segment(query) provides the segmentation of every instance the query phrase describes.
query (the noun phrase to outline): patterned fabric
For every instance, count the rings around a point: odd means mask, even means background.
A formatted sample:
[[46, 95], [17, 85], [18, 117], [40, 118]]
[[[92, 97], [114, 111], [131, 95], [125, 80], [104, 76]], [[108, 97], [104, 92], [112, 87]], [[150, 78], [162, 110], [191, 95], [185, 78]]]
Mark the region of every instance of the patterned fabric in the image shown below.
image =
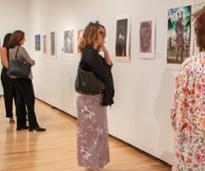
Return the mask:
[[176, 88], [175, 92], [174, 99], [171, 110], [171, 117], [172, 125], [174, 129], [176, 134], [175, 139], [175, 158], [173, 166], [173, 171], [205, 171], [205, 53], [199, 53], [199, 55], [188, 58], [183, 64], [180, 72], [176, 79]]
[[80, 94], [77, 99], [77, 110], [78, 114], [77, 129], [77, 140], [78, 160], [78, 164], [83, 167], [94, 169], [104, 168], [102, 167], [109, 162], [109, 155], [108, 136], [107, 115], [106, 111], [106, 107], [105, 107], [101, 105], [102, 101], [102, 96], [101, 94], [97, 95], [86, 95]]

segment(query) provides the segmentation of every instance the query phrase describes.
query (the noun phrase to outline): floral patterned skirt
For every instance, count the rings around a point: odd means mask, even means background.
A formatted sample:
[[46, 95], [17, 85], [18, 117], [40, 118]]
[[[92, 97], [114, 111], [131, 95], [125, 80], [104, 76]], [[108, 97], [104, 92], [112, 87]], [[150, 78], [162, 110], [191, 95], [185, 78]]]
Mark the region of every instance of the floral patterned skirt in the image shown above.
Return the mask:
[[87, 95], [79, 94], [77, 98], [77, 110], [78, 114], [77, 125], [77, 140], [78, 162], [79, 166], [81, 166], [87, 168], [96, 169], [103, 168], [103, 166], [109, 162], [109, 154], [108, 135], [107, 116], [106, 107], [105, 107], [101, 105], [102, 99], [102, 94], [94, 95]]

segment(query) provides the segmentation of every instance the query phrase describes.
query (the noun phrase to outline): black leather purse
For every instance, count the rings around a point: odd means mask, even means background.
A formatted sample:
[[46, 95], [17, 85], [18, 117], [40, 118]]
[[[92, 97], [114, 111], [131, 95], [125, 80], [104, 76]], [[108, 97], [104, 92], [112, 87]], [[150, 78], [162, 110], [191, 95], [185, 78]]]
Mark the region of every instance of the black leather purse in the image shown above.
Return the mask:
[[93, 95], [103, 93], [104, 89], [105, 91], [105, 86], [103, 82], [97, 78], [95, 74], [91, 71], [86, 71], [79, 67], [78, 66], [77, 78], [76, 76], [75, 84], [75, 88], [76, 92], [83, 94], [88, 94]]
[[10, 60], [9, 63], [7, 74], [10, 76], [13, 76], [17, 78], [28, 78], [31, 70], [31, 65], [27, 63], [22, 59], [21, 61], [21, 59], [17, 59], [17, 56], [19, 48], [18, 46], [16, 54], [14, 59]]

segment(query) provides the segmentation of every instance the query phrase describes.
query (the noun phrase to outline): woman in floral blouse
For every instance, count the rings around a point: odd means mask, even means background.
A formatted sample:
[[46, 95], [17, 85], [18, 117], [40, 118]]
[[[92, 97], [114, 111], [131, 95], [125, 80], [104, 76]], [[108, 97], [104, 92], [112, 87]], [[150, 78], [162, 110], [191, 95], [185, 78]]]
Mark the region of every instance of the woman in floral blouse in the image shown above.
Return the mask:
[[173, 171], [205, 171], [205, 5], [201, 10], [197, 12], [193, 15], [195, 20], [195, 30], [197, 46], [199, 47], [199, 53], [187, 59], [182, 65], [181, 70], [179, 74], [176, 79], [176, 88], [174, 98], [174, 100], [171, 111], [171, 117], [172, 125], [174, 129], [175, 133], [175, 158], [173, 166]]

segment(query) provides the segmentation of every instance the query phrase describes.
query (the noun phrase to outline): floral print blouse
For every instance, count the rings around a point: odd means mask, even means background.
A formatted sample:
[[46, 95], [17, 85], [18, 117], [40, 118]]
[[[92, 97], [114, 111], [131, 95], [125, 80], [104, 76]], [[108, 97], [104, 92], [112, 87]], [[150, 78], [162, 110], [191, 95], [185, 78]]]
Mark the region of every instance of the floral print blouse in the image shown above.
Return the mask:
[[173, 128], [175, 132], [175, 157], [173, 167], [173, 171], [205, 171], [205, 53], [201, 51], [198, 55], [188, 58], [182, 65], [180, 72], [176, 78], [176, 87], [175, 91], [174, 98], [171, 110], [171, 120]]

